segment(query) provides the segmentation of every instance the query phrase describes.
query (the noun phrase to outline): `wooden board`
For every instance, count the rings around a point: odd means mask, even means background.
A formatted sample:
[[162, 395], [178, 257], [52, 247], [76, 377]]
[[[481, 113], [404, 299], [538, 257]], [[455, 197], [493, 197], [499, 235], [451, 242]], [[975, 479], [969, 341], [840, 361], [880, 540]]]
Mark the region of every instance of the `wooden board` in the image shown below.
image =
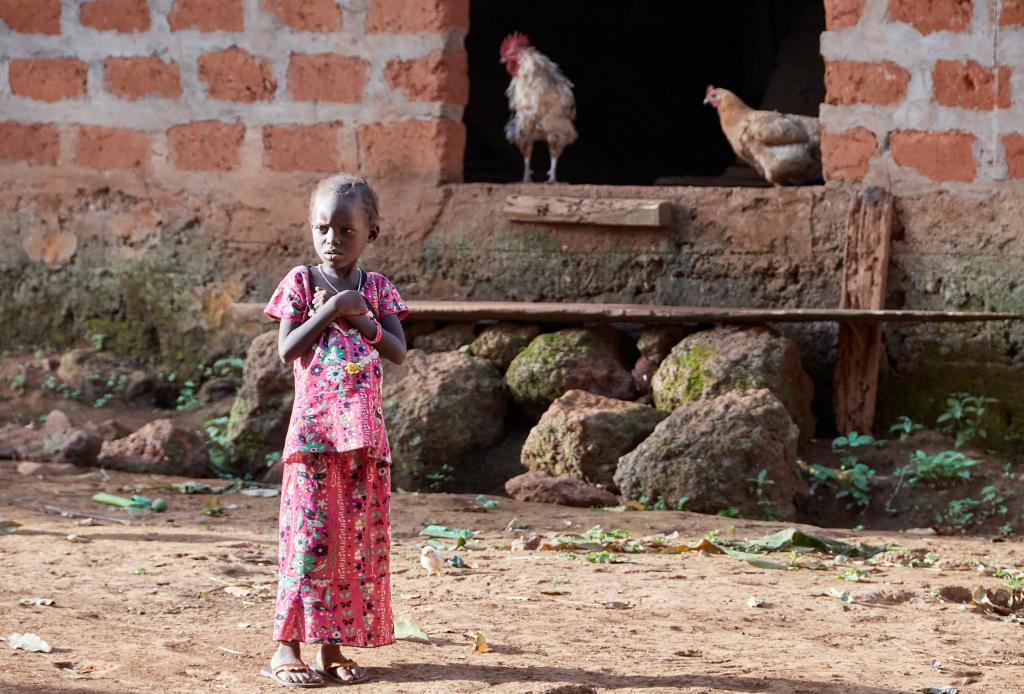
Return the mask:
[[[528, 322], [672, 324], [693, 323], [786, 323], [841, 322], [856, 324], [948, 322], [964, 322], [1008, 320], [1017, 321], [1024, 320], [1024, 313], [954, 312], [910, 310], [871, 310], [826, 308], [788, 309], [710, 307], [692, 307], [632, 304], [502, 302], [498, 301], [426, 301], [412, 300], [407, 302], [414, 320], [466, 321], [503, 320]], [[271, 320], [262, 315], [264, 303], [235, 303], [232, 314], [243, 320]]]
[[[853, 199], [849, 214], [844, 252], [843, 277], [840, 300], [840, 309], [863, 310], [881, 310], [885, 304], [894, 211], [891, 195], [877, 188], [870, 188]], [[851, 431], [871, 432], [876, 408], [880, 365], [883, 347], [881, 324], [857, 324], [847, 321], [840, 321], [834, 382], [836, 427], [842, 435]]]
[[671, 221], [671, 204], [666, 200], [543, 196], [521, 195], [508, 195], [506, 199], [503, 212], [506, 217], [514, 221], [538, 223], [581, 224], [644, 227], [666, 227]]

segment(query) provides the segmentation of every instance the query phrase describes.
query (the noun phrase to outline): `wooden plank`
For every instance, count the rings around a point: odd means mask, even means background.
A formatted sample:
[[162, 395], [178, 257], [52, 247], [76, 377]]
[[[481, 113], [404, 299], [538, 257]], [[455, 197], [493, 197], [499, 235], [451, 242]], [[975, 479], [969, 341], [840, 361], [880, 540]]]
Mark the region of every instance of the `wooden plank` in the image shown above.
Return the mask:
[[[789, 309], [710, 307], [693, 307], [635, 304], [561, 303], [481, 301], [428, 301], [412, 300], [407, 302], [413, 317], [418, 320], [462, 321], [503, 320], [528, 322], [673, 324], [688, 323], [789, 323], [838, 322], [876, 324], [885, 322], [916, 323], [937, 322], [1016, 321], [1024, 320], [1024, 314], [1013, 313], [959, 312], [912, 310], [872, 310], [827, 308]], [[243, 320], [269, 320], [262, 315], [263, 303], [235, 303], [232, 315]]]
[[[843, 277], [839, 308], [857, 310], [879, 310], [884, 308], [885, 302], [894, 212], [892, 196], [878, 188], [870, 188], [854, 198], [849, 212], [844, 252]], [[876, 409], [880, 365], [883, 348], [881, 323], [857, 324], [841, 320], [839, 327], [836, 364], [834, 374], [834, 391], [836, 426], [840, 433], [871, 431]]]
[[506, 197], [503, 213], [509, 219], [522, 222], [647, 227], [666, 227], [671, 221], [671, 203], [666, 200], [550, 196], [510, 195]]

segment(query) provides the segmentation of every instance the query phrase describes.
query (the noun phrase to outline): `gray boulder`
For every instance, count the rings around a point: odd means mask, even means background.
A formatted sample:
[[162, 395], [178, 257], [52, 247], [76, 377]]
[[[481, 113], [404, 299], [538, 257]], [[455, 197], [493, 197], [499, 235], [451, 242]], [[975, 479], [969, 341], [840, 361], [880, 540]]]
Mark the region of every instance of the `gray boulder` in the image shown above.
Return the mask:
[[254, 339], [248, 349], [243, 370], [242, 384], [230, 413], [227, 434], [227, 445], [234, 463], [241, 473], [265, 470], [266, 454], [283, 449], [294, 397], [292, 366], [283, 364], [278, 355], [278, 331], [262, 333]]
[[[736, 507], [747, 517], [776, 517], [787, 521], [795, 516], [794, 496], [805, 492], [806, 488], [796, 465], [797, 429], [783, 404], [768, 389], [728, 391], [719, 396], [700, 400], [679, 407], [656, 427], [654, 433], [619, 461], [614, 480], [625, 498], [636, 499], [647, 497], [653, 501], [662, 496], [671, 507], [682, 497], [687, 497], [686, 510], [713, 514], [725, 508]], [[766, 478], [771, 483], [762, 485], [762, 502], [758, 503], [756, 478], [760, 470], [766, 470]]]
[[491, 362], [457, 351], [432, 353], [411, 349], [402, 365], [387, 364], [383, 384], [384, 412], [393, 459], [392, 478], [396, 485], [408, 489], [421, 487], [432, 481], [432, 488], [441, 487], [447, 474], [455, 474], [470, 456], [497, 443], [502, 437], [508, 400], [500, 375]]
[[613, 328], [597, 328], [571, 329], [538, 335], [512, 362], [505, 375], [505, 380], [514, 398], [529, 412], [537, 416], [543, 413], [552, 402], [569, 390], [578, 389], [623, 400], [632, 399], [636, 394], [631, 374], [624, 364], [623, 338]]
[[715, 397], [731, 390], [767, 388], [782, 402], [799, 429], [801, 441], [807, 441], [813, 436], [815, 421], [812, 413], [813, 383], [801, 365], [798, 348], [793, 341], [767, 327], [724, 326], [688, 336], [675, 346], [661, 364], [652, 381], [652, 393], [656, 408], [670, 411], [693, 401]]
[[160, 419], [149, 423], [127, 437], [103, 443], [96, 465], [129, 472], [174, 475], [192, 477], [204, 477], [208, 475], [210, 463], [204, 436], [198, 432], [181, 427], [167, 419]]
[[527, 469], [542, 471], [555, 476], [565, 475], [582, 479], [594, 484], [614, 488], [613, 476], [620, 457], [635, 448], [667, 414], [645, 405], [609, 398], [580, 390], [570, 390], [554, 402], [531, 431], [522, 450], [521, 461]]
[[540, 328], [536, 325], [500, 322], [483, 330], [470, 346], [470, 351], [473, 355], [492, 361], [502, 372], [506, 370], [516, 356], [525, 349], [540, 332]]

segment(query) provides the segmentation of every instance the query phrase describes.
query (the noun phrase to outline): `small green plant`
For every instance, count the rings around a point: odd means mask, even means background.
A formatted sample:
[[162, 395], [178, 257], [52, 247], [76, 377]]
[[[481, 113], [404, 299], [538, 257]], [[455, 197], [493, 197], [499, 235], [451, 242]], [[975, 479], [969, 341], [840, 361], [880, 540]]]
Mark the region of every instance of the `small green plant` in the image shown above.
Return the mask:
[[432, 491], [437, 491], [446, 485], [454, 482], [453, 467], [447, 463], [443, 463], [437, 471], [431, 471], [425, 475], [428, 488]]
[[863, 581], [869, 577], [869, 573], [858, 568], [853, 567], [843, 570], [838, 576], [843, 580], [855, 582]]
[[133, 572], [134, 574], [139, 575], [144, 575], [148, 572], [147, 571], [145, 567], [137, 567]]
[[211, 466], [217, 475], [221, 477], [233, 477], [233, 473], [227, 439], [228, 415], [204, 421], [204, 427], [209, 437], [207, 444], [207, 451]]
[[114, 396], [109, 392], [102, 395], [95, 400], [94, 407], [97, 408], [102, 408], [106, 406]]
[[913, 422], [908, 416], [904, 415], [899, 417], [896, 423], [890, 427], [889, 432], [898, 433], [900, 440], [905, 440], [916, 431], [924, 428], [923, 425]]
[[76, 399], [80, 397], [81, 393], [80, 389], [72, 389], [69, 385], [58, 380], [53, 374], [49, 374], [43, 382], [43, 388], [58, 393], [64, 399]]
[[774, 501], [767, 497], [767, 493], [768, 487], [774, 485], [774, 481], [767, 477], [767, 469], [761, 469], [755, 477], [745, 480], [754, 485], [754, 491], [756, 498], [756, 502], [761, 511], [761, 520], [773, 521], [778, 519], [777, 507]]
[[1012, 568], [997, 568], [994, 574], [994, 577], [1003, 579], [1006, 583], [1007, 589], [1014, 593], [1019, 592], [1024, 588], [1024, 571], [1020, 571]]
[[916, 450], [910, 457], [910, 464], [906, 470], [907, 478], [907, 483], [913, 485], [919, 482], [923, 482], [936, 486], [940, 486], [958, 483], [969, 480], [971, 476], [970, 468], [981, 463], [980, 460], [972, 459], [957, 451], [948, 450], [929, 455], [920, 450]]
[[986, 516], [997, 515], [1005, 515], [1009, 512], [1005, 502], [1013, 495], [1012, 490], [1002, 490], [994, 485], [988, 485], [981, 490], [982, 498], [982, 502], [986, 508]]
[[209, 367], [201, 363], [197, 369], [201, 372], [204, 379], [209, 379], [218, 376], [224, 376], [241, 375], [244, 368], [244, 359], [232, 356], [219, 359], [215, 361]]
[[975, 521], [975, 513], [981, 504], [978, 500], [969, 497], [956, 500], [951, 500], [948, 504], [944, 512], [937, 513], [935, 519], [937, 526], [949, 526], [962, 531], [971, 526]]
[[266, 467], [271, 468], [281, 460], [281, 452], [275, 451], [270, 453], [266, 454], [265, 459]]
[[851, 467], [836, 469], [814, 464], [808, 468], [808, 472], [814, 482], [834, 492], [836, 499], [848, 499], [848, 507], [854, 506], [865, 508], [870, 505], [872, 480], [876, 474], [875, 470], [860, 462], [856, 462]]
[[9, 387], [12, 391], [23, 392], [26, 385], [27, 378], [26, 373], [22, 372], [15, 375], [9, 383]]
[[197, 395], [197, 388], [195, 383], [190, 378], [184, 382], [177, 398], [177, 410], [182, 411], [187, 411], [195, 408], [199, 406], [199, 401]]
[[719, 531], [713, 529], [705, 532], [703, 537], [710, 542], [716, 542], [718, 539]]
[[1008, 522], [999, 527], [999, 531], [1002, 536], [1007, 537], [1013, 534], [1015, 528], [1013, 523]]
[[980, 424], [987, 406], [998, 402], [998, 399], [981, 396], [974, 396], [964, 392], [959, 392], [951, 395], [946, 402], [946, 408], [937, 418], [936, 423], [941, 432], [954, 436], [955, 448], [959, 449], [965, 444], [977, 438], [987, 441], [988, 431]]
[[90, 339], [96, 351], [103, 351], [105, 348], [105, 343], [108, 336], [106, 334], [99, 333], [90, 335]]
[[657, 499], [652, 501], [652, 498], [648, 496], [642, 496], [636, 501], [643, 506], [645, 510], [654, 510], [659, 511], [667, 510], [667, 504], [664, 496], [658, 496]]
[[740, 517], [740, 509], [737, 507], [728, 507], [722, 509], [718, 511], [716, 515], [724, 517], [732, 518], [736, 518]]
[[224, 515], [225, 509], [219, 504], [219, 498], [215, 498], [212, 502], [208, 503], [201, 509], [199, 513], [204, 516], [211, 517], [218, 517]]

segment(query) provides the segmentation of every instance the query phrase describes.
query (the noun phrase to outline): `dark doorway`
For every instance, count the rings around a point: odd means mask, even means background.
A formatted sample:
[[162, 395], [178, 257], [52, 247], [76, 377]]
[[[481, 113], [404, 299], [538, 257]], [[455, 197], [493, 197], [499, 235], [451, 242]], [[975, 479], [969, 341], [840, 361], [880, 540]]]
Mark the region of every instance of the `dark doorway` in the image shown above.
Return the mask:
[[[517, 182], [523, 174], [520, 153], [504, 139], [503, 127], [510, 114], [504, 92], [510, 78], [499, 61], [498, 49], [504, 37], [513, 31], [526, 33], [534, 46], [554, 60], [575, 86], [579, 140], [568, 147], [559, 163], [559, 180], [574, 183], [625, 184], [759, 182], [755, 173], [745, 177], [720, 129], [715, 111], [701, 104], [707, 84], [729, 88], [754, 107], [816, 116], [824, 95], [823, 68], [818, 42], [825, 25], [822, 0], [734, 0], [721, 3], [623, 0], [472, 0], [470, 30], [466, 42], [469, 59], [470, 99], [464, 118], [467, 129], [465, 181]], [[548, 165], [547, 149], [541, 144], [533, 154], [534, 180], [540, 180]]]

